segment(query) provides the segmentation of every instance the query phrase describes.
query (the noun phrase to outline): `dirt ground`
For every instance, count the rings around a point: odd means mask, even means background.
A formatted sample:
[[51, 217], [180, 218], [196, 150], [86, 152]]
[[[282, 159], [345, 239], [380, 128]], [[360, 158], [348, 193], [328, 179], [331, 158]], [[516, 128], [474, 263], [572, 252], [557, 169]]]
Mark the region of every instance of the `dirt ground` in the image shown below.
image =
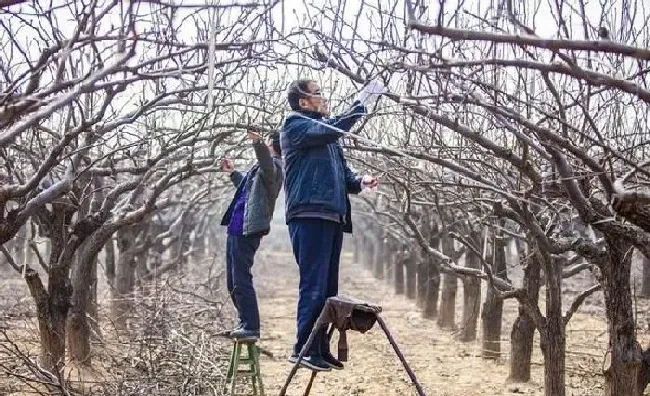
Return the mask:
[[[508, 370], [509, 333], [517, 310], [516, 302], [509, 301], [505, 303], [502, 342], [503, 358], [499, 361], [488, 361], [481, 358], [481, 342], [462, 343], [456, 340], [454, 332], [439, 330], [434, 321], [422, 319], [415, 302], [396, 295], [386, 281], [377, 280], [359, 264], [353, 263], [351, 254], [345, 253], [342, 259], [340, 282], [341, 294], [355, 297], [382, 306], [385, 321], [419, 380], [427, 395], [484, 396], [523, 394], [528, 395], [543, 395], [543, 368], [538, 338], [534, 352], [533, 380], [526, 384], [515, 384], [507, 382]], [[269, 241], [263, 243], [254, 269], [262, 319], [262, 335], [261, 346], [272, 353], [275, 357], [262, 356], [262, 372], [267, 395], [277, 395], [291, 367], [287, 360], [295, 339], [295, 315], [298, 285], [298, 272], [292, 256], [286, 245], [280, 246]], [[349, 333], [349, 360], [344, 371], [334, 371], [318, 375], [311, 394], [325, 396], [369, 395], [416, 395], [415, 389], [380, 328], [377, 326], [367, 334]], [[602, 395], [603, 378], [600, 373], [607, 345], [606, 325], [602, 309], [588, 305], [576, 314], [569, 325], [566, 382], [568, 395]], [[32, 312], [24, 312], [24, 303], [30, 301], [21, 279], [10, 281], [5, 279], [0, 282], [3, 298], [0, 314], [3, 319], [25, 324], [25, 333], [35, 335]], [[290, 387], [288, 395], [301, 395], [311, 373], [301, 368]], [[462, 310], [462, 285], [459, 290], [457, 324]], [[219, 327], [228, 327], [229, 323], [220, 323]], [[647, 337], [640, 333], [643, 343]], [[227, 303], [226, 310], [232, 311]]]
[[[439, 330], [434, 321], [422, 319], [415, 302], [394, 294], [387, 283], [374, 279], [370, 273], [357, 264], [352, 263], [352, 255], [343, 254], [340, 282], [341, 293], [381, 305], [386, 322], [425, 391], [429, 395], [477, 396], [522, 394], [543, 395], [543, 370], [541, 353], [537, 347], [534, 352], [533, 382], [525, 384], [508, 383], [508, 356], [497, 362], [481, 359], [481, 342], [463, 343], [455, 340], [452, 332]], [[267, 252], [262, 264], [256, 269], [262, 316], [262, 346], [274, 354], [274, 359], [265, 358], [261, 365], [268, 394], [277, 394], [291, 367], [286, 361], [294, 341], [298, 274], [290, 252]], [[343, 371], [334, 371], [318, 375], [312, 390], [312, 395], [333, 396], [356, 395], [416, 395], [415, 389], [379, 327], [375, 327], [367, 334], [352, 333], [348, 336], [350, 360]], [[567, 395], [602, 395], [602, 378], [599, 374], [607, 341], [604, 320], [579, 312], [568, 327]], [[502, 350], [509, 351], [509, 333], [516, 311], [516, 304], [508, 301], [504, 308], [505, 314]], [[309, 377], [309, 371], [300, 369], [290, 388], [288, 395], [301, 395]], [[283, 279], [276, 279], [279, 273], [284, 274]], [[457, 315], [462, 311], [459, 304]]]

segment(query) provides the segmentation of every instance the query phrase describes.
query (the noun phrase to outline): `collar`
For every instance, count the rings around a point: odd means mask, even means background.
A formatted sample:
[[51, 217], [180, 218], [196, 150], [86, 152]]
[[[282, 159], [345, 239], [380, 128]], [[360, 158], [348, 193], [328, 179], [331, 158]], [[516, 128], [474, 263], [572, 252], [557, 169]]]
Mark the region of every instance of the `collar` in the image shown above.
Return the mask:
[[311, 119], [322, 119], [323, 115], [315, 111], [309, 111], [301, 110], [299, 111], [292, 111], [288, 114], [287, 118], [294, 117], [307, 117]]

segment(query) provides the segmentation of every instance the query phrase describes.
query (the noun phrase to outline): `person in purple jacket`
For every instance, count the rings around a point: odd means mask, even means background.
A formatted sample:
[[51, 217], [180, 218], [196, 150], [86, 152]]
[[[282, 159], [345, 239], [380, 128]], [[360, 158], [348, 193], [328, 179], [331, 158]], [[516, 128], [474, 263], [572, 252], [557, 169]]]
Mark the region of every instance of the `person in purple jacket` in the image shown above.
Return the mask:
[[226, 159], [221, 162], [221, 169], [230, 175], [230, 179], [237, 188], [234, 196], [220, 224], [227, 227], [226, 264], [227, 288], [239, 317], [239, 327], [229, 332], [229, 336], [237, 340], [254, 341], [260, 338], [260, 319], [258, 305], [252, 279], [251, 269], [254, 263], [254, 257], [263, 236], [269, 233], [276, 200], [283, 183], [283, 174], [279, 133], [273, 133], [265, 144], [255, 132], [249, 131], [248, 135], [253, 144], [257, 161], [246, 174], [236, 171], [231, 160]]

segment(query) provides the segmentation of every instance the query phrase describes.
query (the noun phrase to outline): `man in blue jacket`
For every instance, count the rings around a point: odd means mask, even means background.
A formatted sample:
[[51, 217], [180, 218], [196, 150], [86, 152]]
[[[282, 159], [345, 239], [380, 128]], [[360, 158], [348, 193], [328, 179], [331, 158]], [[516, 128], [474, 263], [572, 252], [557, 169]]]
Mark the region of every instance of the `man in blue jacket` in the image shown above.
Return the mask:
[[239, 340], [254, 341], [260, 337], [260, 322], [258, 305], [252, 279], [251, 269], [254, 262], [254, 256], [264, 235], [268, 234], [276, 200], [282, 185], [283, 177], [282, 165], [280, 157], [281, 149], [279, 136], [277, 132], [271, 135], [266, 145], [255, 132], [249, 131], [248, 135], [252, 142], [258, 160], [245, 175], [235, 170], [231, 160], [222, 160], [221, 169], [230, 175], [231, 180], [237, 189], [220, 225], [227, 226], [226, 267], [227, 288], [239, 317], [239, 327], [229, 333], [230, 337]]
[[[365, 108], [358, 100], [349, 111], [342, 115], [330, 119], [327, 102], [323, 99], [319, 86], [311, 80], [293, 81], [288, 90], [288, 101], [293, 111], [286, 117], [281, 132], [281, 145], [285, 167], [286, 217], [295, 258], [299, 266], [300, 280], [297, 316], [297, 341], [290, 362], [295, 362], [311, 331], [328, 297], [338, 295], [339, 262], [344, 232], [352, 233], [351, 211], [348, 193], [358, 194], [363, 188], [377, 186], [377, 179], [370, 177], [365, 178], [365, 183], [347, 166], [339, 140], [365, 113]], [[343, 365], [330, 353], [327, 335], [324, 329], [317, 336], [301, 363], [312, 370], [328, 371], [332, 368], [342, 369]]]

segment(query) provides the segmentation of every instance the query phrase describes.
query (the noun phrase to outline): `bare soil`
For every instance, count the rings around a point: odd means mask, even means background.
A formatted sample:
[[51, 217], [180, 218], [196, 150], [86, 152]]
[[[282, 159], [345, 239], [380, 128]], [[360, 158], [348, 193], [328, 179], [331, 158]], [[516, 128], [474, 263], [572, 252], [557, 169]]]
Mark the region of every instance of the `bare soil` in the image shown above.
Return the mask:
[[[352, 262], [352, 255], [346, 252], [342, 258], [340, 281], [341, 294], [348, 295], [382, 306], [384, 319], [425, 391], [429, 395], [479, 396], [510, 395], [543, 395], [543, 361], [538, 346], [534, 352], [533, 381], [525, 384], [510, 383], [507, 379], [509, 368], [508, 354], [510, 329], [518, 308], [514, 301], [506, 301], [504, 308], [504, 319], [501, 350], [505, 352], [499, 361], [486, 360], [481, 357], [480, 329], [477, 341], [465, 343], [456, 340], [454, 332], [439, 330], [434, 321], [423, 319], [414, 301], [395, 295], [387, 280], [377, 280], [359, 264]], [[295, 317], [298, 289], [298, 271], [292, 255], [285, 245], [270, 241], [264, 241], [254, 269], [262, 320], [262, 339], [259, 345], [273, 354], [273, 359], [263, 355], [261, 365], [267, 395], [277, 395], [291, 367], [287, 360], [295, 340]], [[366, 334], [348, 333], [349, 360], [344, 371], [334, 371], [318, 375], [311, 394], [326, 396], [369, 395], [416, 395], [415, 389], [380, 328], [376, 327]], [[607, 344], [606, 325], [599, 298], [595, 297], [574, 316], [568, 328], [567, 378], [567, 395], [601, 395], [603, 381], [601, 370]], [[11, 276], [0, 279], [0, 328], [8, 329], [8, 333], [17, 344], [36, 353], [36, 329], [32, 304], [22, 279]], [[98, 349], [94, 377], [98, 381], [108, 378], [107, 374], [121, 370], [115, 366], [117, 351], [109, 352], [110, 348]], [[302, 395], [311, 373], [301, 368], [290, 386], [288, 395]], [[213, 350], [217, 355], [210, 357], [219, 371], [225, 368], [228, 346], [226, 340], [214, 340], [218, 345]], [[645, 319], [639, 325], [639, 337], [643, 346], [648, 340]], [[9, 388], [3, 372], [0, 376], [0, 396]], [[458, 297], [457, 324], [461, 320], [462, 284]], [[229, 303], [224, 306], [223, 317], [233, 317], [232, 309]], [[227, 320], [214, 324], [215, 329], [225, 329], [231, 324]], [[638, 312], [647, 312], [647, 302], [639, 301]], [[215, 332], [202, 330], [201, 337], [212, 337]], [[574, 294], [568, 286], [566, 307]], [[14, 395], [35, 393], [9, 392]]]
[[[457, 341], [454, 332], [439, 330], [434, 321], [422, 319], [415, 302], [394, 294], [387, 282], [374, 279], [371, 273], [352, 261], [352, 254], [343, 254], [340, 281], [341, 294], [348, 295], [382, 306], [386, 322], [425, 391], [428, 395], [483, 396], [523, 394], [532, 395], [543, 395], [543, 366], [541, 353], [537, 347], [534, 352], [533, 381], [525, 384], [513, 384], [508, 381], [509, 332], [517, 310], [516, 302], [507, 301], [504, 308], [504, 321], [502, 343], [503, 358], [497, 362], [481, 358], [480, 333], [477, 342], [464, 343]], [[267, 252], [262, 263], [256, 270], [262, 316], [262, 346], [274, 353], [275, 359], [266, 359], [261, 363], [268, 394], [277, 394], [290, 370], [290, 364], [286, 362], [295, 339], [295, 318], [298, 284], [298, 272], [290, 252]], [[334, 371], [318, 375], [312, 390], [313, 395], [333, 396], [356, 395], [416, 395], [415, 389], [380, 328], [376, 326], [367, 334], [349, 333], [349, 360], [344, 371]], [[567, 395], [602, 395], [601, 366], [607, 346], [606, 324], [602, 317], [578, 312], [568, 327]], [[291, 386], [288, 395], [301, 395], [309, 379], [310, 371], [300, 369]], [[460, 320], [461, 305], [457, 310], [457, 324]]]

